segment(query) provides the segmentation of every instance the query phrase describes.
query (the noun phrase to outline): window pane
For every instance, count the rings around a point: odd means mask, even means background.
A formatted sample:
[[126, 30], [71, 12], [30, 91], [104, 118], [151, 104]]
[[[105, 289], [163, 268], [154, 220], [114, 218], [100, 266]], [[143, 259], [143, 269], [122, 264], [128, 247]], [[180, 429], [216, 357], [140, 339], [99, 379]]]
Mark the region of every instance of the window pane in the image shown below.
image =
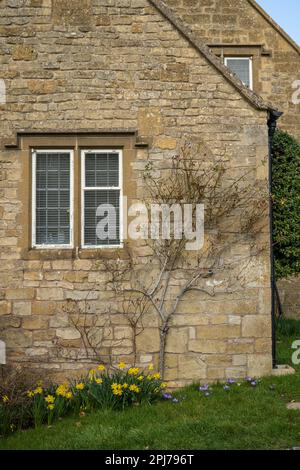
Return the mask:
[[46, 171], [37, 171], [36, 178], [36, 185], [37, 189], [39, 189], [44, 190], [46, 186]]
[[70, 245], [70, 153], [36, 153], [36, 245]]
[[57, 191], [52, 191], [48, 193], [47, 198], [48, 204], [48, 208], [55, 208], [59, 207], [59, 192]]
[[60, 202], [60, 206], [61, 210], [63, 208], [69, 210], [70, 202], [70, 194], [67, 190], [63, 189], [65, 190], [61, 190], [59, 194]]
[[85, 187], [119, 187], [119, 157], [118, 153], [88, 153], [85, 157]]
[[[85, 190], [84, 215], [85, 222], [84, 229], [84, 245], [87, 246], [114, 245], [120, 245], [120, 190]], [[102, 215], [97, 216], [97, 208], [101, 209], [101, 205], [106, 205], [106, 206], [102, 206]], [[111, 205], [111, 210], [107, 207], [107, 204]], [[101, 226], [102, 228], [102, 236], [101, 233]]]
[[36, 218], [36, 220], [37, 228], [45, 230], [47, 222], [47, 210], [45, 209], [37, 209]]
[[69, 190], [70, 186], [70, 173], [69, 171], [61, 170], [60, 173], [59, 177], [60, 179], [60, 189], [66, 188], [65, 189]]
[[250, 76], [250, 59], [232, 59], [228, 58], [227, 60], [226, 58], [226, 64], [231, 71], [235, 73], [246, 86], [250, 87], [251, 83]]
[[36, 203], [37, 207], [46, 209], [46, 192], [41, 190], [37, 190], [36, 193]]

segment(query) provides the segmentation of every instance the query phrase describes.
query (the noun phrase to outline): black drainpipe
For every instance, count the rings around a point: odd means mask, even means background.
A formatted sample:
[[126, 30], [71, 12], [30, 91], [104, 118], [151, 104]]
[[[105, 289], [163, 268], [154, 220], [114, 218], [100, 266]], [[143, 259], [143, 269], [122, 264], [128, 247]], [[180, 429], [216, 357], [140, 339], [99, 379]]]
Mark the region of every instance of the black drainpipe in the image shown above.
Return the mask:
[[273, 155], [273, 140], [277, 125], [277, 120], [281, 117], [283, 113], [275, 110], [270, 110], [268, 119], [269, 151], [269, 183], [270, 205], [270, 247], [271, 269], [271, 296], [272, 298], [271, 303], [272, 325], [272, 350], [273, 368], [276, 368], [276, 333], [275, 329], [276, 325], [276, 280], [275, 273], [274, 250], [273, 229], [274, 231], [273, 208]]

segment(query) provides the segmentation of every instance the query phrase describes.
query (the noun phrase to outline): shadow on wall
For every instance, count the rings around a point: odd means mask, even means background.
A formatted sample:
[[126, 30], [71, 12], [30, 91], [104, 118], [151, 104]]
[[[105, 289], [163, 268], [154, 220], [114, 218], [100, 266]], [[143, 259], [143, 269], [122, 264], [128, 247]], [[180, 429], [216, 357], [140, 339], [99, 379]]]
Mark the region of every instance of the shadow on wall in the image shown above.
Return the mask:
[[277, 282], [281, 300], [284, 314], [288, 318], [300, 320], [300, 300], [299, 291], [300, 275], [288, 278], [280, 280]]
[[6, 364], [6, 346], [4, 341], [0, 340], [0, 365], [2, 365]]

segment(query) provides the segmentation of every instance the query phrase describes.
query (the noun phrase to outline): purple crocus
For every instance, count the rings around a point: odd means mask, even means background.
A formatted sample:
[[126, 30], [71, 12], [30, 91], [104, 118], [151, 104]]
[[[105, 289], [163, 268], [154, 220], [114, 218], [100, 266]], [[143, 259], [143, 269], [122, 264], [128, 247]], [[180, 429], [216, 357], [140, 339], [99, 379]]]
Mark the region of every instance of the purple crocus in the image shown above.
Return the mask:
[[206, 392], [209, 390], [209, 385], [207, 384], [203, 386], [201, 386], [199, 387], [199, 391]]
[[229, 391], [230, 389], [231, 388], [227, 385], [224, 385], [223, 389], [226, 391]]
[[251, 385], [252, 387], [256, 387], [257, 385], [257, 381], [253, 380], [252, 382], [251, 380]]
[[172, 399], [172, 395], [167, 393], [164, 393], [163, 396], [164, 399], [168, 400]]
[[212, 394], [209, 392], [207, 392], [204, 394], [206, 398], [207, 397], [208, 397]]
[[246, 376], [245, 381], [250, 383], [254, 380], [250, 377], [247, 377]]
[[173, 398], [172, 402], [173, 400], [173, 403], [177, 403], [180, 401], [176, 398]]
[[235, 379], [229, 378], [227, 382], [228, 384], [232, 384], [231, 385], [236, 383], [236, 381], [234, 380]]

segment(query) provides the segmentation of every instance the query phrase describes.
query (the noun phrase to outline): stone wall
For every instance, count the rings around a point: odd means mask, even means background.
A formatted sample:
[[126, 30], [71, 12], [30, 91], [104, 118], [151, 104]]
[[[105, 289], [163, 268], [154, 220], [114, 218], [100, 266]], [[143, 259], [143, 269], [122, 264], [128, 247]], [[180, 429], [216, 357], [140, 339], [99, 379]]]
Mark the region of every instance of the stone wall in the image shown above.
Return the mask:
[[253, 1], [242, 0], [164, 0], [182, 20], [210, 46], [214, 52], [221, 53], [222, 49], [216, 45], [224, 45], [223, 53], [228, 55], [232, 54], [253, 55], [254, 90], [267, 101], [278, 107], [284, 114], [279, 123], [281, 128], [291, 133], [299, 139], [300, 135], [300, 103], [294, 105], [292, 97], [296, 90], [292, 86], [295, 81], [299, 80], [300, 58], [299, 51], [267, 21], [253, 5]]
[[[1, 77], [5, 79], [8, 103], [0, 106], [0, 326], [7, 345], [8, 363], [23, 363], [51, 373], [66, 375], [84, 370], [90, 364], [77, 329], [73, 327], [72, 318], [77, 312], [67, 310], [68, 300], [80, 305], [88, 303], [88, 314], [84, 317], [101, 343], [100, 354], [104, 362], [111, 356], [116, 360], [132, 361], [132, 333], [124, 316], [120, 312], [120, 302], [106, 284], [107, 272], [103, 263], [83, 250], [50, 253], [31, 249], [28, 236], [30, 224], [30, 145], [21, 138], [17, 149], [3, 146], [8, 141], [15, 141], [17, 131], [44, 132], [44, 144], [51, 132], [97, 131], [99, 139], [104, 131], [136, 129], [140, 139], [148, 141], [148, 149], [130, 148], [135, 157], [125, 184], [129, 191], [133, 183], [137, 200], [143, 199], [144, 185], [140, 174], [150, 159], [159, 171], [171, 165], [171, 159], [183, 138], [201, 140], [214, 158], [221, 158], [229, 164], [235, 176], [247, 171], [253, 184], [267, 176], [267, 165], [261, 164], [268, 156], [266, 112], [257, 109], [151, 5], [145, 0], [75, 1], [68, 10], [65, 2], [57, 0], [7, 0], [0, 3]], [[267, 252], [253, 258], [245, 267], [242, 290], [236, 286], [231, 293], [222, 292], [210, 301], [204, 294], [194, 292], [181, 302], [172, 323], [167, 345], [167, 365], [166, 378], [171, 384], [184, 385], [194, 380], [213, 380], [250, 375], [263, 375], [271, 372], [271, 336], [269, 256]], [[137, 339], [138, 364], [158, 363], [159, 334], [157, 316], [150, 311], [143, 333]], [[229, 227], [239, 238], [226, 256], [242, 264], [252, 248], [251, 242], [240, 234], [238, 217]], [[141, 272], [149, 276], [149, 253], [144, 245], [136, 244], [135, 248]], [[219, 285], [226, 284], [228, 274], [223, 269], [221, 278], [211, 280]], [[267, 243], [268, 231], [266, 227], [259, 238]], [[173, 288], [181, 283], [179, 272]]]

